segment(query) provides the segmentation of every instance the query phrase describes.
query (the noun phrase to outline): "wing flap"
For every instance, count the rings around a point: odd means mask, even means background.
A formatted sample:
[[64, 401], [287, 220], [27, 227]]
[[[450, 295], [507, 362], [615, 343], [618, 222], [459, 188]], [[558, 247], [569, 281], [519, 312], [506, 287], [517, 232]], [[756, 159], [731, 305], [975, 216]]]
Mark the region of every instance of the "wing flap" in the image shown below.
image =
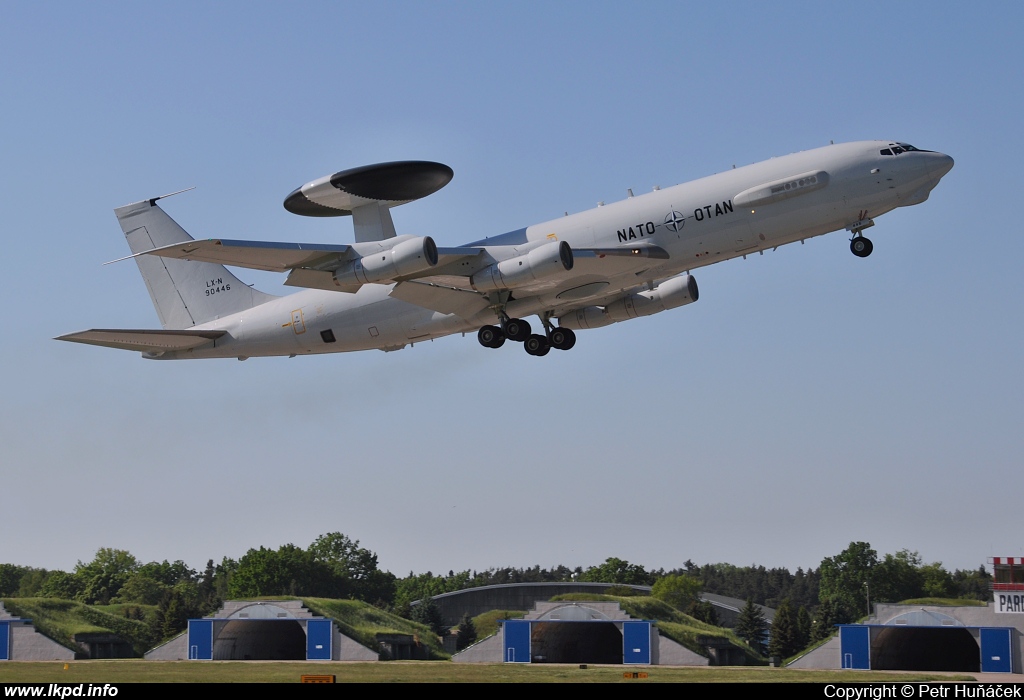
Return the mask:
[[213, 263], [276, 272], [281, 272], [296, 268], [328, 269], [353, 256], [352, 247], [347, 245], [313, 244], [216, 239], [208, 239], [183, 242], [142, 252], [135, 255], [152, 255], [169, 258]]
[[93, 329], [60, 336], [54, 339], [113, 348], [155, 353], [195, 348], [215, 341], [227, 333], [222, 330], [159, 330], [137, 329]]
[[424, 308], [446, 314], [453, 314], [466, 319], [471, 318], [488, 307], [489, 303], [485, 297], [479, 293], [470, 291], [421, 282], [408, 281], [397, 284], [388, 295]]

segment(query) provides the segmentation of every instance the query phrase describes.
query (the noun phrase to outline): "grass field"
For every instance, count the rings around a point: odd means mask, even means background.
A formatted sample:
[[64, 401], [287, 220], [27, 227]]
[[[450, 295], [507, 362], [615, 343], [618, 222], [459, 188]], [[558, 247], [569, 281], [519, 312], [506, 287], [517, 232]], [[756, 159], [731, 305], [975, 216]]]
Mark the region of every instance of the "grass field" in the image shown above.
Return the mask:
[[[302, 674], [335, 674], [338, 682], [611, 682], [640, 683], [677, 682], [741, 682], [760, 683], [783, 682], [861, 682], [951, 680], [976, 680], [970, 675], [951, 676], [920, 673], [895, 673], [852, 671], [813, 671], [750, 667], [710, 667], [692, 668], [593, 666], [583, 669], [576, 665], [539, 664], [533, 665], [494, 664], [456, 664], [445, 662], [316, 663], [302, 662], [157, 662], [137, 660], [69, 662], [65, 671], [63, 662], [12, 662], [0, 664], [0, 683], [37, 682], [80, 683], [182, 682], [298, 682]], [[624, 678], [624, 673], [647, 672], [646, 679]]]

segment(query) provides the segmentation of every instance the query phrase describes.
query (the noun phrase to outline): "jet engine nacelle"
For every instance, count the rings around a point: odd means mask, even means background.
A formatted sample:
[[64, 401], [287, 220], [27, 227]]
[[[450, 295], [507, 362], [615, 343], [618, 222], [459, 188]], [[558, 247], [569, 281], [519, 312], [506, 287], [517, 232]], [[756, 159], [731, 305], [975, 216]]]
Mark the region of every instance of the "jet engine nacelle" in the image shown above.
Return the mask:
[[696, 301], [699, 295], [695, 278], [689, 274], [669, 279], [651, 290], [627, 296], [605, 307], [605, 311], [614, 323], [638, 317], [650, 315]]
[[496, 263], [473, 275], [470, 281], [473, 288], [479, 291], [494, 291], [506, 289], [514, 289], [573, 268], [573, 256], [571, 248], [566, 241], [552, 241], [530, 251], [523, 255]]
[[652, 290], [625, 296], [601, 308], [594, 306], [578, 309], [564, 316], [558, 318], [559, 327], [580, 330], [597, 328], [642, 316], [646, 316], [694, 302], [699, 298], [699, 291], [694, 277], [688, 274], [667, 279]]
[[575, 310], [564, 316], [558, 317], [558, 323], [559, 327], [574, 330], [579, 330], [594, 329], [606, 326], [614, 323], [602, 307], [590, 306]]
[[386, 250], [367, 254], [346, 263], [333, 273], [335, 283], [341, 285], [355, 285], [379, 282], [421, 272], [435, 266], [438, 261], [438, 251], [435, 243], [430, 236], [407, 239]]

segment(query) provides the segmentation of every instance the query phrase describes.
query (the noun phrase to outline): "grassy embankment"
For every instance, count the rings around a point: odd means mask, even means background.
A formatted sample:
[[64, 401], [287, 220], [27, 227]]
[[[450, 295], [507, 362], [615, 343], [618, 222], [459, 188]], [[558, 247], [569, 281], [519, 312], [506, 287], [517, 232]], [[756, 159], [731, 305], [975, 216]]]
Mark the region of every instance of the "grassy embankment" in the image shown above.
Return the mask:
[[303, 598], [302, 602], [313, 614], [334, 619], [342, 633], [373, 650], [378, 650], [376, 633], [413, 635], [420, 643], [429, 647], [432, 657], [438, 659], [449, 659], [449, 654], [445, 652], [440, 641], [427, 626], [410, 621], [370, 605], [361, 601], [319, 598]]
[[[74, 601], [50, 598], [5, 598], [1, 600], [8, 613], [18, 617], [31, 619], [37, 631], [73, 651], [81, 650], [72, 640], [72, 635], [88, 633], [112, 633], [131, 643], [140, 657], [153, 643], [150, 626], [143, 621], [128, 618], [124, 616], [124, 606], [90, 606]], [[151, 614], [156, 606], [137, 606], [130, 606], [138, 609], [144, 614]]]
[[505, 619], [519, 619], [525, 617], [526, 611], [506, 610], [490, 610], [471, 619], [477, 634], [477, 642], [497, 633], [499, 626], [497, 621]]

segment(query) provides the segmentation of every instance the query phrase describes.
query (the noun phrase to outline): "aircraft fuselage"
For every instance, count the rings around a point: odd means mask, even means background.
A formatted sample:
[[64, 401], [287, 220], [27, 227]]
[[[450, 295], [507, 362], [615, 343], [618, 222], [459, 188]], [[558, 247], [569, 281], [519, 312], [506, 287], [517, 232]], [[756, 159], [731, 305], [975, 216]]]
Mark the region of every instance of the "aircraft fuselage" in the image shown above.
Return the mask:
[[[684, 272], [846, 228], [858, 232], [875, 218], [898, 207], [921, 203], [953, 164], [944, 154], [913, 149], [888, 155], [895, 145], [882, 140], [833, 145], [772, 159], [637, 196], [471, 243], [467, 247], [483, 248], [492, 261], [509, 260], [554, 240], [567, 242], [575, 251], [653, 246], [667, 253], [667, 258], [577, 253], [573, 267], [513, 290], [503, 309], [512, 318], [543, 314], [554, 317], [588, 306], [602, 306]], [[389, 350], [454, 333], [471, 332], [496, 321], [495, 310], [487, 308], [468, 318], [431, 310], [388, 296], [395, 284], [365, 284], [354, 294], [310, 288], [195, 327], [196, 331], [210, 328], [227, 332], [210, 346], [146, 355], [166, 359], [300, 355], [371, 349]], [[437, 273], [451, 288], [474, 289], [465, 277], [445, 276], [445, 269]]]

